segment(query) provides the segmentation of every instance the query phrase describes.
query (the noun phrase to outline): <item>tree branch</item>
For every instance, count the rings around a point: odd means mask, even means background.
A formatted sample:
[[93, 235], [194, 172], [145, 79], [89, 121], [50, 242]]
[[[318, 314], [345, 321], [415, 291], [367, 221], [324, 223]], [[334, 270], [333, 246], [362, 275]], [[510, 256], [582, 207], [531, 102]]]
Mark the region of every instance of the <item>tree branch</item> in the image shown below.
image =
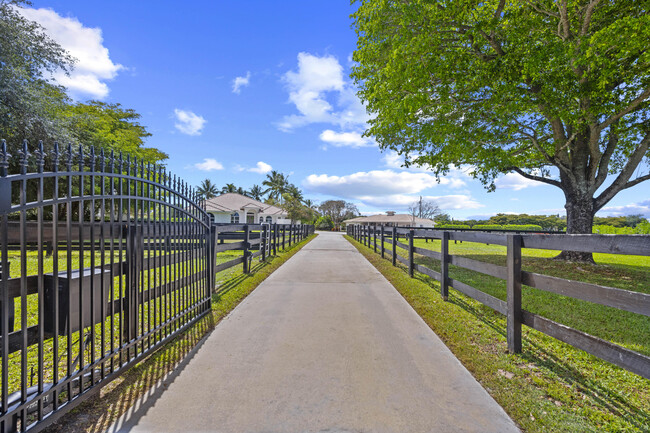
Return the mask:
[[601, 131], [620, 119], [624, 116], [629, 113], [635, 109], [650, 96], [650, 87], [648, 87], [624, 109], [617, 113], [611, 116], [606, 120], [597, 126], [599, 131]]
[[560, 182], [555, 180], [533, 175], [528, 173], [517, 167], [510, 167], [509, 170], [514, 171], [526, 178], [530, 180], [538, 181], [544, 183], [555, 186], [561, 189], [563, 188]]
[[639, 145], [630, 156], [627, 162], [613, 183], [594, 200], [596, 210], [600, 209], [616, 195], [620, 191], [635, 185], [646, 179], [646, 175], [641, 177], [630, 182], [628, 181], [648, 151], [650, 144], [650, 132], [648, 132], [642, 140]]
[[591, 21], [594, 11], [600, 0], [592, 0], [587, 6], [580, 35], [584, 36], [587, 34]]

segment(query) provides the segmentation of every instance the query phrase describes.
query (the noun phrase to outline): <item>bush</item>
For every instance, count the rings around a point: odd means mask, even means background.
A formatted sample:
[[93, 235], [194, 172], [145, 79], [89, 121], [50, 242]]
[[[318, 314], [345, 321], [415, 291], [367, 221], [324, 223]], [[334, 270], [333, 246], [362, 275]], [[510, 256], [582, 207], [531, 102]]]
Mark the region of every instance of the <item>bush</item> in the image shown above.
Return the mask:
[[511, 225], [505, 225], [504, 228], [506, 230], [511, 230], [530, 231], [541, 231], [543, 230], [541, 226], [532, 224], [528, 224], [518, 225], [513, 224]]
[[322, 217], [318, 218], [315, 224], [315, 228], [318, 230], [331, 230], [334, 226], [330, 216], [320, 216]]
[[441, 225], [436, 225], [435, 228], [442, 229], [470, 229], [470, 225], [460, 224], [439, 224]]
[[472, 227], [472, 228], [478, 230], [504, 230], [504, 226], [496, 224], [477, 224]]

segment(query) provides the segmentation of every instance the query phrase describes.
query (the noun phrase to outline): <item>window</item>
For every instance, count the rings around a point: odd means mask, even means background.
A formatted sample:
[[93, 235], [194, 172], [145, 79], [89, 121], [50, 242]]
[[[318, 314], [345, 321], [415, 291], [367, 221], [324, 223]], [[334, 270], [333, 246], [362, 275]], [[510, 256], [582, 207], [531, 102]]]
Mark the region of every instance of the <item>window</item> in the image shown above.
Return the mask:
[[239, 214], [236, 212], [235, 212], [231, 214], [231, 222], [232, 224], [236, 224], [239, 223]]
[[213, 223], [215, 223], [216, 217], [213, 213], [209, 213], [210, 222]]
[[268, 224], [272, 223], [272, 218], [271, 216], [267, 216], [266, 219], [266, 223], [270, 223]]
[[261, 225], [264, 221], [264, 218], [262, 217], [260, 217], [259, 222]]

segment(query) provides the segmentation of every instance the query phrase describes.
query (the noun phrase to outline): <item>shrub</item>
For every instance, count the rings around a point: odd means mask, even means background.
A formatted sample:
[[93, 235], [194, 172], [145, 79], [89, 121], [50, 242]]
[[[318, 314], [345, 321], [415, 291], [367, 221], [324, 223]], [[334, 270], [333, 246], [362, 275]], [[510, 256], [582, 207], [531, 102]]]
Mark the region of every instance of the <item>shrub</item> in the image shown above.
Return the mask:
[[323, 216], [319, 217], [315, 224], [315, 228], [318, 230], [331, 230], [334, 226], [330, 216], [326, 215], [327, 216]]
[[519, 225], [514, 224], [510, 225], [505, 225], [504, 228], [506, 230], [512, 230], [531, 231], [541, 231], [543, 230], [541, 226], [533, 224], [523, 224]]
[[504, 226], [496, 224], [477, 224], [472, 227], [472, 228], [478, 230], [503, 230]]
[[460, 224], [442, 224], [434, 226], [439, 229], [470, 229], [470, 225]]

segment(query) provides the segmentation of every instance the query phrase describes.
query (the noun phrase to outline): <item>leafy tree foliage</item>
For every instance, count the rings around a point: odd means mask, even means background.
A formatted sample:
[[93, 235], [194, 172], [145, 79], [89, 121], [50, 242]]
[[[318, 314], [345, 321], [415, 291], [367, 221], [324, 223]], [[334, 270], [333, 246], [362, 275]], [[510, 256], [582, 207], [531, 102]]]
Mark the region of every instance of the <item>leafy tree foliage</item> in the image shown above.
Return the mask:
[[338, 229], [342, 221], [358, 216], [360, 214], [357, 207], [353, 204], [342, 200], [327, 200], [320, 204], [319, 209], [320, 213], [324, 216], [328, 216], [334, 224], [337, 229]]
[[264, 199], [264, 190], [258, 185], [253, 185], [249, 191], [247, 192], [247, 196], [248, 196], [258, 201], [263, 201]]
[[[353, 18], [358, 39], [353, 76], [360, 89], [359, 94], [373, 116], [366, 134], [375, 137], [381, 148], [391, 148], [403, 155], [407, 163], [429, 164], [439, 176], [447, 173], [451, 165], [471, 164], [476, 168], [475, 175], [492, 189], [496, 175], [513, 171], [527, 178], [561, 188], [566, 200], [568, 233], [591, 233], [594, 215], [620, 191], [650, 179], [647, 171], [650, 142], [650, 53], [647, 42], [650, 38], [649, 1], [549, 0], [519, 1], [491, 0], [479, 2], [472, 0], [410, 1], [362, 0]], [[564, 253], [563, 258], [591, 261], [591, 255]]]
[[72, 105], [68, 105], [64, 111], [65, 120], [74, 140], [85, 145], [92, 145], [98, 148], [103, 148], [105, 152], [109, 151], [122, 152], [151, 163], [156, 163], [167, 159], [168, 155], [155, 148], [144, 147], [145, 139], [151, 135], [144, 126], [139, 124], [140, 115], [132, 109], [125, 109], [118, 103], [110, 104], [98, 101], [90, 101], [86, 103], [79, 103]]
[[63, 88], [48, 81], [49, 74], [58, 71], [69, 72], [73, 65], [73, 59], [57, 43], [47, 36], [40, 25], [24, 18], [19, 12], [19, 7], [30, 3], [20, 0], [0, 0], [0, 138], [6, 138], [13, 154], [24, 139], [33, 141], [57, 138], [63, 140], [70, 138], [61, 117], [61, 113], [69, 101]]
[[197, 188], [197, 192], [202, 200], [206, 200], [211, 198], [216, 197], [219, 192], [216, 185], [211, 182], [210, 179], [206, 179], [201, 182], [201, 185]]
[[289, 187], [288, 177], [281, 173], [273, 169], [271, 172], [266, 175], [266, 179], [261, 183], [268, 188], [264, 192], [264, 194], [268, 194], [269, 198], [282, 202], [283, 195], [287, 190], [288, 185]]

